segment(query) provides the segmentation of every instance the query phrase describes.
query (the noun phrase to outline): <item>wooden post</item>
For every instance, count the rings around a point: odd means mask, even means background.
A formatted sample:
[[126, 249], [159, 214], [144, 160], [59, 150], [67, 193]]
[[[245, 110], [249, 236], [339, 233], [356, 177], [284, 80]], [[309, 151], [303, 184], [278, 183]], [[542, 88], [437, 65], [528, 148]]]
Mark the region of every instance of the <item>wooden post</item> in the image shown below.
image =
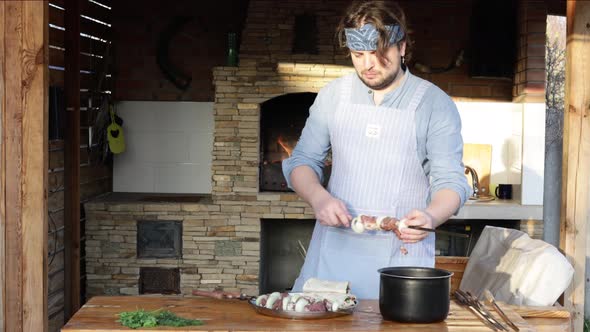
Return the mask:
[[66, 118], [64, 150], [64, 219], [65, 273], [65, 298], [64, 315], [66, 322], [80, 307], [80, 167], [80, 0], [65, 0], [65, 7], [65, 66], [64, 81], [66, 105]]
[[47, 113], [48, 109], [48, 3], [43, 1], [10, 1], [0, 3], [0, 98], [1, 129], [0, 202], [0, 227], [3, 250], [0, 261], [1, 267], [3, 295], [3, 320], [0, 329], [7, 332], [20, 331], [47, 331], [47, 205], [48, 135]]
[[565, 117], [564, 122], [563, 175], [561, 231], [560, 245], [575, 269], [573, 281], [565, 293], [564, 303], [573, 313], [574, 331], [583, 331], [585, 287], [586, 249], [587, 225], [590, 215], [590, 115], [590, 2], [571, 0], [567, 2], [567, 40]]
[[5, 276], [6, 270], [5, 248], [6, 238], [5, 229], [6, 231], [5, 194], [5, 174], [4, 170], [6, 165], [4, 155], [4, 118], [6, 102], [5, 101], [5, 52], [4, 48], [5, 40], [5, 3], [0, 3], [0, 38], [3, 38], [0, 42], [0, 123], [0, 244], [0, 271], [0, 330], [4, 330], [6, 326], [4, 317], [5, 311], [5, 304], [6, 294], [5, 290], [6, 280]]

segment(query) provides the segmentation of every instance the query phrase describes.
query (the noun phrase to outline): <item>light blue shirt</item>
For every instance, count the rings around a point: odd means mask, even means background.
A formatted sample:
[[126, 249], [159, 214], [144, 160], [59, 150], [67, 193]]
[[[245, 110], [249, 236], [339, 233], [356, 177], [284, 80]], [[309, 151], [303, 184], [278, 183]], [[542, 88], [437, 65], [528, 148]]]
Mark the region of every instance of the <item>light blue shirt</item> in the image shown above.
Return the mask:
[[[456, 106], [450, 97], [438, 87], [432, 85], [426, 92], [416, 110], [415, 120], [418, 158], [421, 162], [424, 171], [430, 180], [430, 192], [428, 203], [432, 194], [442, 189], [449, 189], [454, 191], [461, 197], [461, 207], [472, 193], [472, 188], [468, 185], [464, 172], [464, 166], [462, 162], [463, 148], [463, 142], [461, 134], [461, 120]], [[300, 138], [291, 156], [282, 162], [283, 172], [289, 188], [293, 188], [289, 176], [295, 167], [306, 165], [313, 169], [322, 183], [324, 161], [330, 149], [329, 124], [338, 104], [344, 80], [340, 78], [331, 82], [320, 91], [310, 109], [310, 113]], [[407, 108], [421, 80], [407, 70], [399, 86], [385, 95], [380, 106], [401, 109]], [[373, 95], [371, 90], [354, 74], [351, 103], [374, 105]]]

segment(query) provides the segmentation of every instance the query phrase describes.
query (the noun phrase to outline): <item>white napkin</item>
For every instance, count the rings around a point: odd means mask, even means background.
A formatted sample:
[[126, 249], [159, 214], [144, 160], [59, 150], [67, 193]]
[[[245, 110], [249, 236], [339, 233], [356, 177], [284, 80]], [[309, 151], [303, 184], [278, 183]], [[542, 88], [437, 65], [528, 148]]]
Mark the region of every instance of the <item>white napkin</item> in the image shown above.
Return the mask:
[[573, 277], [574, 269], [567, 259], [553, 246], [543, 241], [530, 238], [526, 233], [512, 229], [486, 226], [483, 231], [470, 256], [460, 286], [461, 291], [469, 291], [483, 301], [483, 292], [487, 287], [492, 293], [496, 300], [518, 305], [543, 306], [551, 306], [569, 285]]
[[350, 291], [349, 282], [347, 281], [337, 281], [323, 280], [315, 278], [309, 278], [304, 284], [302, 289], [304, 293], [315, 292], [321, 292], [319, 293], [328, 292], [346, 294]]

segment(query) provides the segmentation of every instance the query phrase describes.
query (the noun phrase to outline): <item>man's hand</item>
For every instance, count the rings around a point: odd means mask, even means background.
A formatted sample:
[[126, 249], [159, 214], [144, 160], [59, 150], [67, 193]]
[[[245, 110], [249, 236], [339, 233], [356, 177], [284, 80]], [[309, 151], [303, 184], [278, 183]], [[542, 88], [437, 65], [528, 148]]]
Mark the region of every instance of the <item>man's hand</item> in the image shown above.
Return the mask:
[[304, 200], [310, 204], [314, 211], [317, 219], [324, 225], [338, 227], [342, 226], [349, 227], [352, 218], [343, 202], [333, 197], [320, 183], [317, 175], [309, 166], [303, 165], [295, 168], [291, 174], [291, 181], [294, 189]]
[[[408, 226], [417, 226], [425, 228], [434, 228], [435, 221], [431, 215], [424, 211], [418, 210], [413, 210], [405, 216], [402, 220], [405, 219], [405, 224]], [[429, 232], [407, 228], [402, 228], [400, 238], [404, 243], [415, 243], [422, 240], [428, 236]]]
[[337, 227], [343, 226], [345, 227], [349, 227], [352, 218], [343, 202], [335, 198], [327, 192], [325, 192], [311, 203], [312, 207], [319, 222], [323, 225]]

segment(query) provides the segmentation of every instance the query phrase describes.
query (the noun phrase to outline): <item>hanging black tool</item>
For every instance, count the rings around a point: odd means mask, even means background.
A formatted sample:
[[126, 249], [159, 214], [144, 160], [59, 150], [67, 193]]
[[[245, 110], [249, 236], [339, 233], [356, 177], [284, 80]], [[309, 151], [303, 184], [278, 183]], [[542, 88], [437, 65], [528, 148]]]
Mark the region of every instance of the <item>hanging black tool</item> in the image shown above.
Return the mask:
[[165, 77], [179, 89], [184, 91], [189, 87], [192, 80], [192, 77], [182, 72], [177, 68], [171, 64], [169, 57], [169, 49], [170, 43], [176, 33], [177, 34], [188, 23], [194, 19], [194, 17], [182, 16], [173, 19], [171, 23], [166, 27], [164, 28], [159, 37], [157, 45], [157, 55], [156, 59], [157, 63]]

